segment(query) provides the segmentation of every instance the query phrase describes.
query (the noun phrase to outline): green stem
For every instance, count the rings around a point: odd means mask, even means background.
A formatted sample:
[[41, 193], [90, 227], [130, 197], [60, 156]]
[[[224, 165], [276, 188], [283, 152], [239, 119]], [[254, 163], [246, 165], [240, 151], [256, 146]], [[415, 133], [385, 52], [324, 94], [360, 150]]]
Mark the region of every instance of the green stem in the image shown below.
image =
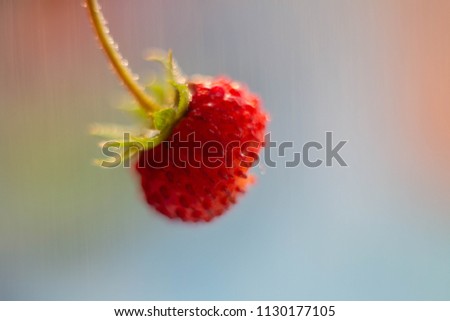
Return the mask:
[[107, 56], [113, 66], [119, 77], [124, 83], [126, 87], [144, 109], [149, 113], [162, 109], [144, 90], [138, 83], [130, 70], [126, 65], [121, 55], [115, 46], [112, 38], [109, 33], [105, 24], [105, 20], [98, 4], [97, 0], [86, 0], [87, 7], [96, 33], [99, 39], [99, 41]]

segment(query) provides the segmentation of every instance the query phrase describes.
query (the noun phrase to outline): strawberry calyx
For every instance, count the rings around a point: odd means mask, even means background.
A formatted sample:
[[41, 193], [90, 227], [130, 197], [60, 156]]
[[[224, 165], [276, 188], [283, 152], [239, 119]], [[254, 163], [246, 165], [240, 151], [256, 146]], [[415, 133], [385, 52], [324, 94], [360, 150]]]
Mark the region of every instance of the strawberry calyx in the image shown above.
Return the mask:
[[[86, 5], [96, 34], [100, 43], [115, 71], [137, 103], [126, 110], [141, 119], [141, 126], [134, 129], [121, 127], [116, 125], [107, 125], [97, 124], [91, 127], [91, 134], [102, 137], [108, 140], [100, 143], [101, 147], [107, 144], [120, 150], [122, 162], [136, 155], [141, 151], [154, 148], [169, 137], [175, 125], [187, 112], [191, 96], [187, 81], [180, 71], [173, 57], [171, 49], [167, 55], [160, 52], [154, 52], [146, 58], [161, 64], [165, 70], [165, 78], [161, 81], [155, 81], [144, 88], [137, 82], [137, 78], [128, 67], [128, 63], [123, 58], [109, 32], [106, 21], [96, 0], [86, 0]], [[101, 165], [105, 160], [96, 160], [97, 164]]]

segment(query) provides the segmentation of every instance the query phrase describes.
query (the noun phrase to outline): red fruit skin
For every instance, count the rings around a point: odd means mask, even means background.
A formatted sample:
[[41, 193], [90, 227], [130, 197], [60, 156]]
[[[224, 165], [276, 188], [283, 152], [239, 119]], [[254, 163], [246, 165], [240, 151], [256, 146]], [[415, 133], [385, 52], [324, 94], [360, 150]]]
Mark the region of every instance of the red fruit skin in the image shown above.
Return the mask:
[[[249, 168], [257, 159], [257, 155], [263, 144], [268, 115], [261, 108], [259, 99], [244, 86], [225, 78], [221, 77], [210, 80], [203, 79], [190, 83], [192, 98], [186, 114], [175, 126], [169, 139], [155, 148], [143, 151], [139, 155], [135, 167], [141, 178], [141, 185], [147, 202], [159, 212], [172, 219], [179, 219], [190, 222], [209, 221], [222, 214], [229, 208], [254, 180], [248, 173]], [[217, 146], [207, 149], [211, 152], [218, 151], [215, 158], [205, 157], [205, 143]], [[207, 143], [212, 141], [220, 143]]]

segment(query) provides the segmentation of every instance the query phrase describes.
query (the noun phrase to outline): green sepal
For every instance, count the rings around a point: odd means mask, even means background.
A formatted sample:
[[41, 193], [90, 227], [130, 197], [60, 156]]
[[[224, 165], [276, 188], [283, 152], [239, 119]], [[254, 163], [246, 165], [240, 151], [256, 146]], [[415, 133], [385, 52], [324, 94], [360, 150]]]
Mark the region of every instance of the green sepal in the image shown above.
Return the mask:
[[152, 114], [153, 118], [153, 123], [156, 129], [162, 131], [172, 124], [173, 124], [175, 117], [175, 110], [172, 108], [167, 108], [156, 112]]
[[124, 133], [129, 133], [133, 131], [132, 129], [121, 126], [120, 126], [113, 124], [109, 125], [101, 124], [95, 124], [91, 126], [90, 130], [90, 134], [96, 136], [101, 137], [107, 139], [115, 140], [119, 140], [123, 139], [124, 135]]
[[[117, 150], [115, 155], [120, 155], [120, 161], [116, 164], [113, 163], [114, 158], [96, 159], [94, 163], [103, 167], [115, 167], [127, 161], [131, 158], [135, 156], [141, 151], [153, 148], [162, 142], [166, 136], [158, 130], [147, 130], [146, 132], [138, 134], [130, 130], [113, 125], [94, 125], [91, 130], [91, 134], [102, 137], [108, 140], [99, 143], [100, 148], [115, 148]], [[106, 164], [114, 164], [114, 166], [107, 166]]]
[[187, 110], [189, 104], [190, 98], [190, 92], [188, 86], [185, 84], [180, 83], [173, 81], [172, 80], [171, 85], [174, 87], [178, 94], [177, 99], [177, 107], [176, 114], [178, 119], [182, 117]]
[[146, 86], [146, 89], [154, 98], [160, 105], [165, 105], [168, 103], [167, 98], [167, 85], [159, 80], [156, 80]]
[[149, 113], [139, 105], [133, 102], [131, 103], [123, 104], [118, 107], [119, 110], [124, 111], [130, 115], [134, 118], [144, 123], [144, 124], [148, 124], [149, 120]]
[[[155, 80], [146, 87], [146, 91], [151, 95], [152, 99], [159, 105], [157, 110], [151, 112], [136, 103], [123, 105], [119, 108], [131, 114], [141, 121], [141, 126], [139, 130], [122, 127], [115, 125], [94, 125], [91, 130], [91, 134], [108, 139], [100, 144], [104, 152], [104, 148], [117, 148], [117, 155], [120, 155], [120, 163], [116, 165], [125, 164], [132, 157], [137, 155], [140, 151], [154, 148], [162, 142], [170, 137], [173, 127], [184, 115], [187, 112], [190, 100], [190, 91], [186, 81], [179, 70], [172, 56], [172, 52], [170, 50], [168, 55], [156, 54], [149, 58], [149, 60], [159, 61], [164, 67], [166, 72], [166, 77], [165, 81], [161, 81]], [[103, 167], [116, 167], [114, 166], [106, 166], [106, 164], [111, 164], [111, 158], [96, 160], [95, 163]]]

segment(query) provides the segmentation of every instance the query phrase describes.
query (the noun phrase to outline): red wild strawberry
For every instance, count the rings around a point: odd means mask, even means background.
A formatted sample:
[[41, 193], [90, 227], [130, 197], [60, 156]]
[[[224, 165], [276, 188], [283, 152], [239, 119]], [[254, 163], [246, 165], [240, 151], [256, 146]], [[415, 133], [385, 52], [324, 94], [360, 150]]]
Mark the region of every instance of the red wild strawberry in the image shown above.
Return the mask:
[[[249, 164], [253, 159], [243, 154], [245, 146], [255, 142], [253, 149], [259, 150], [263, 139], [266, 120], [266, 116], [261, 110], [258, 99], [243, 87], [224, 78], [219, 78], [209, 81], [201, 80], [192, 84], [192, 96], [187, 112], [174, 128], [169, 138], [170, 144], [161, 144], [153, 148], [141, 152], [136, 167], [141, 176], [142, 186], [149, 204], [153, 205], [160, 212], [172, 218], [178, 217], [187, 221], [210, 220], [224, 212], [246, 188], [253, 179], [247, 173]], [[215, 148], [219, 155], [212, 161], [207, 158], [207, 147]], [[172, 165], [166, 167], [158, 166], [165, 157], [165, 163]], [[178, 162], [185, 162], [188, 166], [173, 166]], [[195, 143], [205, 148], [196, 148]]]
[[148, 204], [167, 217], [191, 222], [209, 221], [225, 212], [246, 189], [254, 178], [247, 172], [257, 159], [257, 155], [262, 146], [268, 117], [261, 107], [259, 99], [243, 85], [223, 77], [213, 79], [201, 77], [187, 81], [179, 72], [170, 52], [166, 59], [160, 55], [149, 58], [164, 64], [167, 75], [166, 83], [154, 83], [148, 86], [148, 91], [143, 90], [137, 83], [131, 72], [125, 65], [105, 27], [103, 18], [96, 0], [87, 0], [87, 6], [100, 42], [114, 68], [138, 103], [137, 112], [143, 117], [144, 125], [139, 133], [130, 133], [127, 141], [118, 139], [120, 132], [113, 128], [96, 127], [93, 133], [113, 139], [107, 144], [121, 148], [121, 161], [125, 161], [132, 156], [137, 156], [135, 167], [141, 178], [141, 185]]

